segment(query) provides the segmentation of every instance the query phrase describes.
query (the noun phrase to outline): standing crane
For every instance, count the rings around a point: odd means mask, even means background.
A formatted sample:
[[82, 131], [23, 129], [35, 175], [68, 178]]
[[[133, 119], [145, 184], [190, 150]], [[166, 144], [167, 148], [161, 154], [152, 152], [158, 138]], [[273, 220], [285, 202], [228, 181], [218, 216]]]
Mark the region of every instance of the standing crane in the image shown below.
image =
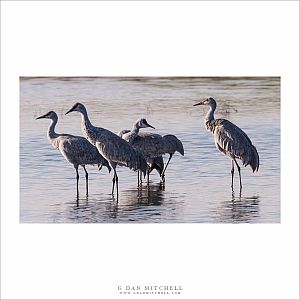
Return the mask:
[[[134, 148], [134, 143], [139, 134], [139, 130], [142, 128], [147, 128], [149, 127], [155, 129], [155, 128], [148, 123], [145, 118], [140, 118], [142, 119], [139, 119], [135, 122], [131, 131], [126, 129], [119, 132], [118, 135], [122, 138], [128, 141]], [[147, 157], [146, 160], [148, 165], [147, 172], [147, 181], [149, 185], [149, 176], [151, 172], [155, 169], [159, 174], [160, 178], [161, 177], [164, 167], [164, 163], [162, 155], [154, 157]], [[138, 171], [138, 185], [139, 185], [141, 181], [141, 177]]]
[[107, 159], [114, 172], [112, 183], [112, 196], [114, 193], [114, 189], [116, 184], [117, 194], [117, 200], [118, 198], [118, 178], [116, 170], [117, 165], [125, 166], [132, 170], [136, 171], [140, 170], [145, 176], [147, 168], [147, 164], [145, 159], [142, 154], [134, 149], [131, 145], [114, 133], [106, 129], [98, 127], [93, 126], [90, 121], [88, 116], [87, 111], [84, 105], [80, 103], [76, 103], [70, 110], [65, 113], [68, 114], [71, 112], [76, 111], [80, 113], [82, 117], [82, 130], [84, 134], [88, 140], [91, 144], [95, 145], [99, 152], [103, 157]]
[[76, 171], [77, 187], [77, 198], [79, 194], [79, 189], [78, 185], [79, 181], [79, 176], [78, 169], [79, 165], [83, 167], [86, 177], [86, 192], [88, 195], [88, 173], [85, 167], [87, 165], [98, 165], [100, 171], [103, 165], [107, 167], [110, 173], [111, 168], [107, 160], [101, 155], [99, 153], [95, 147], [87, 141], [84, 137], [67, 134], [59, 134], [55, 132], [55, 127], [57, 123], [58, 119], [57, 114], [53, 110], [35, 119], [50, 119], [51, 121], [47, 134], [49, 140], [51, 144], [54, 148], [59, 150], [66, 160], [71, 163], [74, 167]]
[[[149, 181], [149, 176], [151, 172], [155, 169], [159, 174], [160, 178], [161, 176], [164, 168], [164, 164], [163, 157], [161, 156], [157, 156], [159, 157], [149, 158], [146, 160], [148, 165], [147, 172], [148, 177], [147, 178], [148, 183]], [[130, 133], [130, 130], [125, 129], [125, 130], [120, 131], [118, 134], [122, 139], [124, 134]], [[142, 176], [140, 176], [140, 172], [138, 172], [138, 185], [140, 185], [142, 180]]]
[[[153, 126], [149, 125], [147, 121], [143, 118], [135, 122], [131, 131], [126, 133], [122, 135], [122, 138], [126, 140], [136, 149], [143, 154], [147, 161], [150, 166], [147, 173], [148, 175], [148, 183], [149, 181], [149, 171], [151, 168], [151, 164], [153, 164], [155, 159], [155, 164], [159, 165], [159, 169], [161, 166], [161, 156], [165, 154], [169, 154], [169, 159], [166, 165], [160, 174], [163, 182], [165, 181], [165, 172], [170, 161], [172, 157], [176, 151], [183, 155], [184, 155], [184, 149], [182, 143], [176, 136], [172, 135], [167, 135], [163, 136], [149, 132], [139, 132], [140, 128], [144, 128], [149, 127], [154, 128]], [[119, 132], [122, 133], [123, 131]]]
[[239, 173], [240, 189], [240, 193], [242, 189], [242, 185], [240, 167], [235, 159], [240, 159], [244, 166], [250, 165], [253, 171], [253, 172], [258, 171], [259, 167], [259, 156], [257, 151], [255, 147], [246, 133], [234, 124], [229, 121], [225, 119], [214, 119], [214, 113], [216, 109], [217, 105], [216, 101], [211, 97], [198, 103], [193, 106], [202, 105], [209, 105], [210, 108], [207, 114], [204, 122], [206, 129], [212, 133], [214, 138], [217, 149], [226, 155], [230, 157], [232, 166], [231, 171], [232, 178], [231, 183], [232, 192], [233, 190], [234, 164], [236, 164]]

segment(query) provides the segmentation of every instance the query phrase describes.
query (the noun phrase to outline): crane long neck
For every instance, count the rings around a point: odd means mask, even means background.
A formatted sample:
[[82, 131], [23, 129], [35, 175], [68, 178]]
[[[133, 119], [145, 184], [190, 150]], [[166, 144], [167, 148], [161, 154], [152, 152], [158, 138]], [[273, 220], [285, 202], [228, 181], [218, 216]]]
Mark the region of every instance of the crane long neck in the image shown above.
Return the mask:
[[48, 134], [47, 132], [48, 138], [52, 146], [56, 149], [58, 149], [59, 145], [59, 140], [58, 138], [59, 136], [60, 135], [55, 132], [55, 127], [57, 123], [58, 119], [56, 118], [58, 117], [51, 119], [51, 123], [48, 129]]
[[209, 122], [213, 120], [214, 120], [214, 113], [216, 109], [216, 106], [210, 105], [210, 108], [206, 116], [205, 121], [205, 122]]
[[136, 122], [133, 126], [132, 130], [130, 131], [133, 133], [138, 134], [139, 132], [140, 127], [139, 127], [137, 123]]
[[82, 121], [82, 125], [87, 128], [89, 128], [93, 127], [93, 126], [90, 121], [86, 110], [82, 110], [84, 111], [81, 111]]
[[55, 119], [51, 119], [51, 121], [50, 125], [48, 129], [48, 136], [49, 140], [52, 140], [58, 137], [59, 136], [55, 131], [55, 127], [57, 123], [58, 119], [57, 121], [57, 118], [53, 118]]

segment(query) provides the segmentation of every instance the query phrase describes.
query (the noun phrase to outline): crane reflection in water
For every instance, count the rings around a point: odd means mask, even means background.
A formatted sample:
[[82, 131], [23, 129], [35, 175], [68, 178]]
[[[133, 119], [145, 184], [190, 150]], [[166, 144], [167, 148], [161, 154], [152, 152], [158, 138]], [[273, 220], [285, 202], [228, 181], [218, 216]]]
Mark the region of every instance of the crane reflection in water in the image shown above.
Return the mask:
[[[112, 201], [108, 195], [105, 200], [102, 195], [91, 195], [84, 197], [74, 199], [74, 201], [69, 202], [70, 210], [69, 217], [72, 221], [81, 222], [97, 222], [100, 213], [103, 220], [103, 222], [118, 222], [124, 219], [129, 222], [138, 220], [141, 222], [146, 222], [150, 219], [154, 220], [159, 217], [160, 218], [163, 213], [166, 196], [165, 191], [165, 186], [159, 183], [155, 183], [148, 186], [140, 186], [137, 188], [132, 188], [122, 191], [122, 201]], [[161, 206], [161, 210], [157, 208]], [[131, 215], [136, 217], [130, 217]]]

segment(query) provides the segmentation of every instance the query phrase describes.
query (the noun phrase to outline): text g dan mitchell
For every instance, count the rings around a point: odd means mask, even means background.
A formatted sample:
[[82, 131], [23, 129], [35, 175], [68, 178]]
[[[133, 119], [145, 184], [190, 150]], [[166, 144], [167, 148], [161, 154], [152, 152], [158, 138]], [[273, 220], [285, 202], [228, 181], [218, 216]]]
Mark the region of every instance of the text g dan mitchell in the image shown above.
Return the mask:
[[159, 294], [170, 293], [174, 294], [176, 293], [180, 294], [183, 290], [182, 286], [178, 285], [119, 285], [117, 290], [121, 293], [128, 294], [136, 294], [153, 292]]

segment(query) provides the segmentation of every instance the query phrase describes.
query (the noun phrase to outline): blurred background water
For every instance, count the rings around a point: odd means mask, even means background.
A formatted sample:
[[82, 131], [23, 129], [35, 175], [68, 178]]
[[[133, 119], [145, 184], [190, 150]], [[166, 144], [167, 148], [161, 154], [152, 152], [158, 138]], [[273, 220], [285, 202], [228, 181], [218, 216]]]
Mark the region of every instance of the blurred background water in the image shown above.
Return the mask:
[[[187, 223], [280, 223], [280, 77], [209, 77], [168, 77], [20, 77], [20, 222], [47, 223], [94, 222]], [[175, 153], [166, 173], [166, 183], [164, 188], [159, 183], [159, 176], [155, 171], [151, 173], [149, 188], [144, 183], [142, 188], [137, 188], [137, 174], [124, 167], [118, 167], [120, 193], [118, 202], [110, 196], [112, 175], [104, 168], [99, 172], [96, 167], [86, 166], [89, 173], [89, 196], [85, 195], [85, 182], [84, 171], [80, 167], [80, 196], [76, 198], [76, 188], [75, 169], [63, 157], [58, 150], [53, 149], [48, 140], [46, 134], [50, 121], [46, 119], [35, 120], [35, 118], [51, 110], [56, 111], [59, 117], [56, 132], [81, 135], [81, 118], [78, 112], [65, 116], [65, 112], [77, 101], [86, 105], [92, 125], [106, 128], [116, 133], [123, 129], [131, 129], [133, 122], [144, 116], [156, 129], [145, 129], [160, 134], [175, 134], [183, 143], [185, 150], [185, 156]], [[253, 174], [250, 168], [241, 167], [243, 186], [242, 195], [238, 193], [238, 172], [235, 173], [235, 194], [231, 193], [231, 161], [216, 149], [212, 135], [204, 127], [203, 120], [208, 109], [207, 106], [192, 107], [195, 102], [210, 96], [215, 97], [218, 105], [215, 117], [227, 118], [245, 131], [259, 152], [261, 165], [258, 173]]]

